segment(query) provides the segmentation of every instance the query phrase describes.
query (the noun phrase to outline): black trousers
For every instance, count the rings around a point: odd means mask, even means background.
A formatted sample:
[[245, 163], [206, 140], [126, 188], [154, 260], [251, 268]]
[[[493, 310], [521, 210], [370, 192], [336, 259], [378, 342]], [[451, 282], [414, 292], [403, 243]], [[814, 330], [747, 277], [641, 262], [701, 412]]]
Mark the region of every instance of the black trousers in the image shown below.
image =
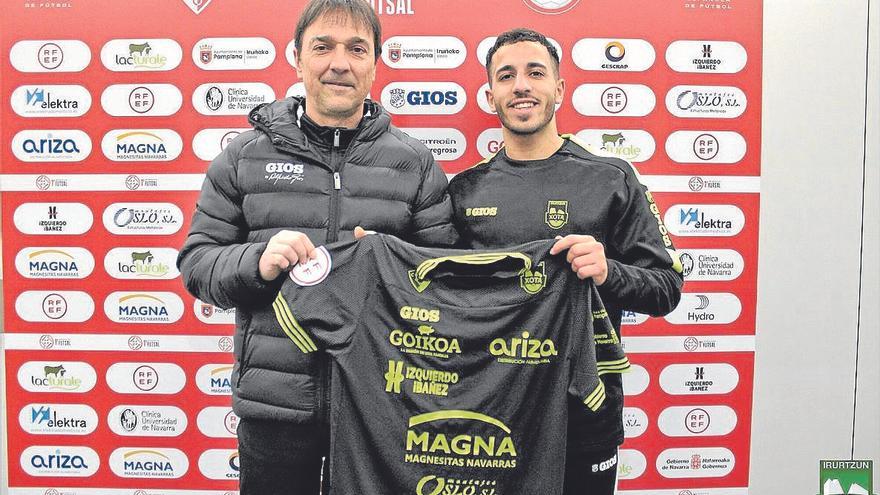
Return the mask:
[[587, 453], [577, 452], [568, 452], [566, 458], [564, 495], [615, 495], [617, 486], [618, 448], [607, 450]]

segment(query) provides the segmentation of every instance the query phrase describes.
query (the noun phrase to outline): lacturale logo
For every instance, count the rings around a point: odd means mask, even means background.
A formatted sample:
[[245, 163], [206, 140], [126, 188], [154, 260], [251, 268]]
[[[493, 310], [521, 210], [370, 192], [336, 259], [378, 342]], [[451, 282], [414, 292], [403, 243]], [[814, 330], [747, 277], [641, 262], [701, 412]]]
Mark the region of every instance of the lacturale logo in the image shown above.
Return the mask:
[[873, 461], [869, 460], [821, 460], [819, 476], [820, 491], [818, 495], [876, 495], [873, 490]]

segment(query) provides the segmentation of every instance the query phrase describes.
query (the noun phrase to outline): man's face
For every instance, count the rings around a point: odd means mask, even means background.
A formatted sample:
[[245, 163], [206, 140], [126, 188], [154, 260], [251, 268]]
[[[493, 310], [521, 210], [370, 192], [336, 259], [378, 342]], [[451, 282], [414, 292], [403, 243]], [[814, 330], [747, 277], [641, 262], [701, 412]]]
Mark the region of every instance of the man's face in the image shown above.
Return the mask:
[[554, 62], [546, 48], [537, 42], [525, 41], [502, 46], [494, 53], [491, 63], [491, 84], [486, 94], [489, 105], [494, 107], [504, 127], [514, 133], [524, 135], [536, 133], [545, 127], [554, 117], [556, 104], [562, 101], [564, 94], [564, 80], [558, 78], [554, 71]]
[[302, 39], [302, 50], [296, 54], [298, 75], [304, 84], [309, 110], [324, 119], [336, 121], [358, 115], [375, 79], [376, 61], [374, 56], [373, 35], [369, 28], [361, 25], [342, 12], [327, 12], [305, 29]]

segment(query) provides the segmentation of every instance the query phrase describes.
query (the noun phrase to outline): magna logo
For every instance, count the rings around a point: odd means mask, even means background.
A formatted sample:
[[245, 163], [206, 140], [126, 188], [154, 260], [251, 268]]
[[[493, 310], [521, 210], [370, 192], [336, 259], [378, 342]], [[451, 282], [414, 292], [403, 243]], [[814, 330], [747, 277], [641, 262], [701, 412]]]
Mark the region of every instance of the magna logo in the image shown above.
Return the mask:
[[267, 68], [272, 64], [276, 56], [276, 51], [272, 42], [266, 38], [256, 37], [244, 37], [240, 38], [205, 38], [200, 40], [194, 45], [191, 53], [193, 61], [198, 68], [205, 70], [258, 70]]
[[15, 305], [16, 313], [25, 321], [34, 322], [80, 323], [89, 320], [94, 312], [94, 302], [88, 293], [81, 291], [24, 291], [16, 298]]
[[106, 133], [102, 140], [102, 151], [107, 158], [113, 161], [123, 162], [138, 161], [170, 161], [176, 159], [182, 151], [183, 145], [180, 135], [169, 129], [118, 129]]
[[180, 366], [170, 363], [141, 363], [125, 362], [112, 364], [106, 374], [106, 380], [108, 385], [114, 392], [128, 394], [175, 394], [182, 390], [186, 382], [186, 375]]
[[462, 156], [466, 149], [466, 139], [463, 133], [453, 128], [402, 128], [401, 130], [422, 142], [432, 153], [436, 161], [451, 161], [456, 160]]
[[116, 279], [173, 279], [179, 276], [179, 272], [176, 267], [177, 250], [170, 248], [142, 247], [131, 247], [127, 248], [115, 248], [109, 251], [104, 260], [104, 267], [106, 272]]
[[115, 475], [125, 478], [166, 478], [170, 479], [179, 478], [188, 471], [189, 463], [187, 456], [181, 450], [169, 448], [152, 448], [135, 447], [131, 448], [120, 448], [113, 451], [109, 458], [109, 465]]
[[197, 417], [197, 424], [199, 429], [205, 436], [213, 438], [235, 438], [237, 430], [239, 419], [232, 410], [232, 407], [206, 407], [200, 411]]
[[385, 41], [382, 52], [382, 60], [390, 67], [400, 69], [455, 69], [464, 63], [467, 53], [466, 45], [459, 39], [449, 36], [394, 36]]
[[43, 435], [87, 435], [95, 431], [98, 423], [98, 416], [94, 409], [87, 405], [75, 404], [35, 404], [31, 403], [22, 408], [19, 414], [19, 423], [22, 429], [30, 434]]
[[204, 129], [198, 132], [193, 139], [192, 144], [193, 151], [198, 158], [205, 161], [210, 161], [217, 157], [235, 137], [242, 133], [251, 130], [248, 128], [216, 128], [212, 129]]
[[16, 256], [15, 262], [17, 270], [24, 277], [34, 279], [81, 279], [90, 275], [94, 268], [95, 263], [93, 257], [89, 251], [83, 248], [75, 247], [29, 247], [21, 250]]
[[735, 236], [741, 232], [745, 224], [745, 217], [741, 209], [733, 205], [689, 204], [688, 205], [676, 204], [669, 208], [664, 215], [664, 223], [672, 235], [701, 237], [710, 236]]
[[[481, 413], [463, 410], [441, 410], [410, 417], [405, 439], [406, 451], [404, 461], [408, 463], [429, 463], [438, 456], [446, 457], [454, 461], [454, 465], [471, 468], [491, 468], [512, 469], [517, 467], [517, 451], [510, 428], [499, 420]], [[442, 427], [429, 424], [438, 422], [447, 424]], [[423, 432], [422, 425], [428, 424], [429, 428]]]
[[115, 434], [122, 436], [162, 437], [178, 437], [187, 429], [188, 423], [186, 412], [174, 406], [140, 405], [119, 405], [110, 410], [107, 419], [108, 425]]
[[685, 478], [715, 478], [727, 476], [733, 470], [735, 463], [735, 456], [729, 449], [720, 447], [708, 448], [675, 448], [665, 450], [659, 454], [656, 460], [656, 469], [663, 477], [672, 479]]
[[168, 235], [176, 233], [181, 227], [183, 222], [183, 214], [179, 207], [171, 203], [113, 203], [104, 210], [102, 219], [105, 227], [110, 233], [120, 235]]
[[743, 114], [747, 105], [746, 95], [738, 88], [730, 86], [675, 86], [667, 94], [665, 100], [668, 111], [676, 117], [691, 118], [736, 118]]
[[235, 324], [235, 308], [224, 309], [196, 299], [193, 308], [193, 312], [200, 321], [207, 324]]
[[684, 293], [676, 309], [664, 317], [669, 322], [675, 324], [729, 324], [735, 322], [741, 313], [742, 306], [738, 297], [731, 293]]
[[31, 73], [60, 72], [80, 72], [88, 66], [91, 60], [91, 53], [88, 47], [84, 42], [77, 40], [23, 40], [14, 44], [10, 51], [9, 60], [17, 71]]
[[183, 100], [181, 92], [176, 86], [169, 84], [119, 84], [106, 87], [101, 96], [101, 103], [105, 112], [113, 116], [167, 116], [174, 115], [181, 108]]
[[14, 224], [21, 233], [32, 235], [80, 235], [89, 231], [93, 223], [93, 216], [91, 211], [86, 205], [79, 203], [25, 203], [16, 208], [13, 217]]
[[183, 302], [177, 294], [170, 292], [141, 292], [141, 293], [118, 291], [112, 293], [104, 300], [104, 311], [108, 318], [117, 323], [147, 323], [151, 324], [160, 323], [168, 324], [173, 323], [181, 318], [184, 309]]
[[585, 116], [631, 116], [639, 117], [647, 115], [653, 111], [656, 104], [656, 98], [652, 90], [647, 86], [635, 84], [582, 84], [573, 92], [572, 101], [576, 111]]
[[175, 69], [182, 62], [182, 50], [179, 44], [171, 39], [114, 39], [104, 44], [101, 51], [101, 59], [104, 66], [108, 69], [115, 72], [166, 71]]
[[467, 100], [466, 93], [460, 85], [452, 82], [396, 82], [388, 85], [381, 91], [381, 103], [391, 114], [406, 115], [449, 115], [459, 113], [464, 107]]
[[572, 59], [580, 69], [594, 71], [644, 71], [650, 68], [654, 63], [656, 56], [654, 49], [647, 41], [639, 39], [605, 39], [587, 38], [577, 41], [572, 50]]
[[667, 139], [665, 147], [667, 155], [674, 161], [678, 163], [696, 163], [731, 164], [739, 162], [745, 156], [747, 148], [746, 141], [739, 133], [731, 131], [716, 131], [674, 131]]
[[93, 367], [85, 362], [57, 361], [30, 361], [25, 363], [18, 369], [17, 376], [19, 384], [24, 390], [31, 392], [64, 393], [85, 393], [91, 390], [97, 383], [97, 376]]
[[233, 366], [229, 364], [208, 364], [199, 368], [196, 374], [196, 383], [199, 389], [204, 393], [208, 395], [231, 395], [232, 391], [231, 380]]
[[11, 105], [16, 114], [23, 117], [76, 117], [84, 115], [90, 108], [92, 101], [90, 93], [84, 87], [77, 85], [28, 85], [16, 87], [11, 96]]
[[12, 151], [18, 159], [27, 162], [79, 162], [88, 157], [92, 149], [92, 144], [90, 138], [85, 132], [78, 130], [27, 130], [17, 133], [12, 140]]
[[238, 450], [229, 449], [209, 449], [201, 454], [198, 461], [199, 469], [206, 478], [217, 480], [239, 479], [239, 471], [240, 467]]
[[617, 157], [632, 162], [642, 162], [651, 158], [655, 151], [655, 142], [651, 134], [643, 130], [621, 129], [586, 129], [577, 133], [577, 137], [584, 141], [588, 150], [597, 155]]
[[20, 458], [20, 466], [29, 476], [47, 477], [90, 477], [96, 473], [100, 465], [100, 460], [98, 455], [92, 448], [76, 446], [30, 446], [23, 451]]
[[202, 115], [246, 115], [258, 105], [271, 102], [275, 99], [274, 89], [263, 83], [207, 83], [201, 85], [194, 90], [191, 100], [194, 108]]

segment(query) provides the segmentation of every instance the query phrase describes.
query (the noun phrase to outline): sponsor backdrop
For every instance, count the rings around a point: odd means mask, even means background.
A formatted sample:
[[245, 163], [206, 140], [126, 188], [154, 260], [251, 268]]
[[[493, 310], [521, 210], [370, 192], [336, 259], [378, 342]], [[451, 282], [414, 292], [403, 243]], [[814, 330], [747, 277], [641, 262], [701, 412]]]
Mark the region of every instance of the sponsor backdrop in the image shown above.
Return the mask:
[[[175, 263], [207, 164], [245, 126], [247, 110], [263, 102], [303, 92], [292, 66], [292, 31], [302, 1], [166, 0], [139, 5], [78, 0], [47, 2], [17, 0], [7, 5], [2, 22], [1, 135], [5, 385], [8, 479], [11, 494], [124, 494], [233, 493], [237, 485], [236, 418], [229, 407], [233, 312], [204, 304], [184, 292]], [[561, 130], [578, 135], [591, 150], [633, 161], [654, 193], [661, 217], [681, 250], [687, 281], [680, 308], [664, 318], [625, 314], [625, 346], [635, 367], [626, 377], [626, 437], [618, 467], [623, 493], [677, 495], [746, 494], [748, 483], [754, 350], [761, 129], [762, 3], [758, 0], [667, 0], [647, 2], [587, 0], [375, 0], [385, 31], [381, 66], [371, 95], [393, 114], [395, 123], [425, 143], [450, 175], [500, 149], [501, 131], [485, 100], [484, 56], [497, 32], [523, 25], [548, 33], [560, 49], [568, 93], [558, 112]], [[267, 164], [265, 180], [285, 180], [290, 164]]]

